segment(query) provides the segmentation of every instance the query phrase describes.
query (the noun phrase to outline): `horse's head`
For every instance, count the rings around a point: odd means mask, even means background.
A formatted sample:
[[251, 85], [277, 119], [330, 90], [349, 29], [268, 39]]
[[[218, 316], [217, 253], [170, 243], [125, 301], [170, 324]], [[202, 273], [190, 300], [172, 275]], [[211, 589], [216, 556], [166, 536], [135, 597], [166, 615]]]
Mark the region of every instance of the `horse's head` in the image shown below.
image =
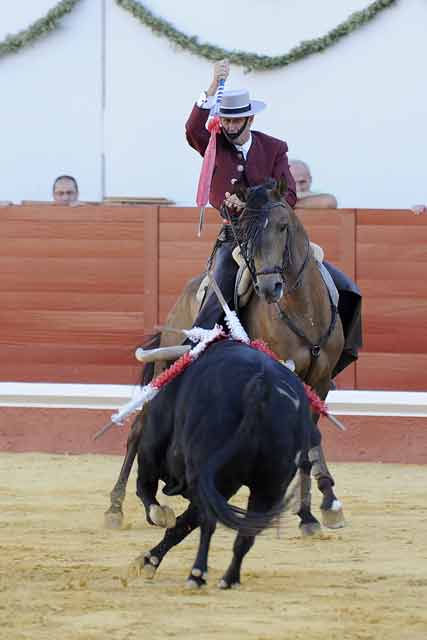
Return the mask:
[[245, 208], [239, 219], [238, 228], [238, 236], [249, 263], [252, 264], [252, 275], [257, 293], [269, 303], [276, 302], [281, 298], [288, 284], [286, 280], [286, 270], [292, 260], [293, 250], [292, 246], [295, 233], [296, 217], [293, 211], [284, 198], [287, 189], [286, 182], [280, 181], [268, 180], [264, 185], [250, 188], [237, 195], [246, 202]]

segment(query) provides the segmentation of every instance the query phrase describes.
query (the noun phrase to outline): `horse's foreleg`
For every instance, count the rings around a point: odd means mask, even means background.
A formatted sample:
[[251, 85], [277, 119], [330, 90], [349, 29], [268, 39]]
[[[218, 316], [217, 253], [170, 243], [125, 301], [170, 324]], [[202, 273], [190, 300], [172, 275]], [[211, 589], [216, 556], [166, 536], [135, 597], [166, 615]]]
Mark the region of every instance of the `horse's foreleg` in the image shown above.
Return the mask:
[[312, 465], [312, 473], [317, 482], [319, 489], [323, 495], [323, 499], [321, 505], [322, 520], [323, 524], [329, 528], [336, 529], [345, 526], [345, 522], [341, 503], [337, 498], [333, 490], [334, 480], [328, 468], [321, 444], [312, 447], [309, 452], [309, 459]]
[[298, 492], [297, 497], [299, 498], [297, 514], [301, 521], [299, 526], [302, 536], [310, 536], [320, 532], [320, 524], [311, 511], [311, 470], [312, 466], [307, 457], [299, 462]]
[[123, 510], [122, 508], [126, 493], [126, 488], [127, 484], [134, 460], [137, 454], [139, 439], [142, 430], [143, 422], [143, 411], [136, 418], [132, 424], [127, 442], [126, 454], [122, 465], [118, 479], [110, 494], [110, 506], [104, 515], [104, 523], [107, 528], [121, 528], [123, 520]]

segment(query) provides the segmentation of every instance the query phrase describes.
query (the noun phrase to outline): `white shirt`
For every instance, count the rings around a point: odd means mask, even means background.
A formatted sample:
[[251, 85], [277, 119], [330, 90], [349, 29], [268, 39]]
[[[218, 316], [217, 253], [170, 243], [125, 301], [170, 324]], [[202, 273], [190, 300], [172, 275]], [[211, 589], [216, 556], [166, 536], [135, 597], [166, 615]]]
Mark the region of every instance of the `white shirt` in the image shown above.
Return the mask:
[[249, 139], [242, 145], [238, 145], [236, 144], [234, 145], [237, 150], [242, 153], [245, 160], [247, 159], [247, 155], [249, 151], [250, 147], [252, 143], [252, 136], [250, 132], [249, 137]]

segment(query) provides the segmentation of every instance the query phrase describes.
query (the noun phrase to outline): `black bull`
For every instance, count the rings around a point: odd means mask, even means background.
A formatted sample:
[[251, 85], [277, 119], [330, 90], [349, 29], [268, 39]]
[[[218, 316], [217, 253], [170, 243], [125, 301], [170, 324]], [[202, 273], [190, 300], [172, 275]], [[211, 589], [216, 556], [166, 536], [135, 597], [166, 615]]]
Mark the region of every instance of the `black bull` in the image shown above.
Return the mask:
[[[191, 586], [202, 586], [206, 580], [209, 544], [218, 522], [238, 531], [231, 562], [219, 586], [227, 588], [239, 583], [242, 560], [253, 544], [256, 533], [273, 523], [286, 505], [285, 493], [299, 466], [308, 460], [308, 449], [319, 444], [321, 436], [311, 417], [308, 401], [301, 383], [295, 375], [282, 365], [263, 353], [243, 344], [229, 340], [223, 340], [210, 346], [206, 352], [178, 377], [169, 383], [151, 402], [139, 443], [137, 493], [144, 505], [149, 523], [169, 527], [160, 543], [135, 561], [136, 570], [144, 569], [146, 574], [152, 577], [166, 553], [199, 526], [201, 531], [197, 555], [188, 579]], [[163, 492], [167, 495], [182, 495], [191, 502], [185, 512], [176, 519], [170, 508], [160, 506], [156, 498], [159, 480], [165, 481]], [[227, 501], [244, 485], [250, 489], [247, 510], [230, 505]]]

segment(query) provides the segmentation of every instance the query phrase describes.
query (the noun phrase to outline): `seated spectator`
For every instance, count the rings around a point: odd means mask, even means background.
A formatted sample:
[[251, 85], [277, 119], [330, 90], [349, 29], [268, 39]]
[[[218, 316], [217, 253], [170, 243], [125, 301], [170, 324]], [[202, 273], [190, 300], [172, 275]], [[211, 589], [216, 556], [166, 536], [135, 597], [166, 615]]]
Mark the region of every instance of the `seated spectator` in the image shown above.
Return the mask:
[[418, 215], [422, 213], [427, 213], [427, 205], [419, 204], [417, 205], [413, 205], [411, 208], [414, 213]]
[[75, 206], [79, 204], [79, 193], [77, 181], [74, 177], [67, 175], [61, 175], [56, 178], [53, 185], [53, 198], [55, 202], [59, 204]]
[[315, 192], [311, 190], [312, 178], [310, 170], [307, 164], [303, 161], [294, 159], [289, 161], [290, 170], [296, 184], [297, 196], [297, 200], [296, 207], [307, 208], [337, 208], [337, 199], [331, 194]]

